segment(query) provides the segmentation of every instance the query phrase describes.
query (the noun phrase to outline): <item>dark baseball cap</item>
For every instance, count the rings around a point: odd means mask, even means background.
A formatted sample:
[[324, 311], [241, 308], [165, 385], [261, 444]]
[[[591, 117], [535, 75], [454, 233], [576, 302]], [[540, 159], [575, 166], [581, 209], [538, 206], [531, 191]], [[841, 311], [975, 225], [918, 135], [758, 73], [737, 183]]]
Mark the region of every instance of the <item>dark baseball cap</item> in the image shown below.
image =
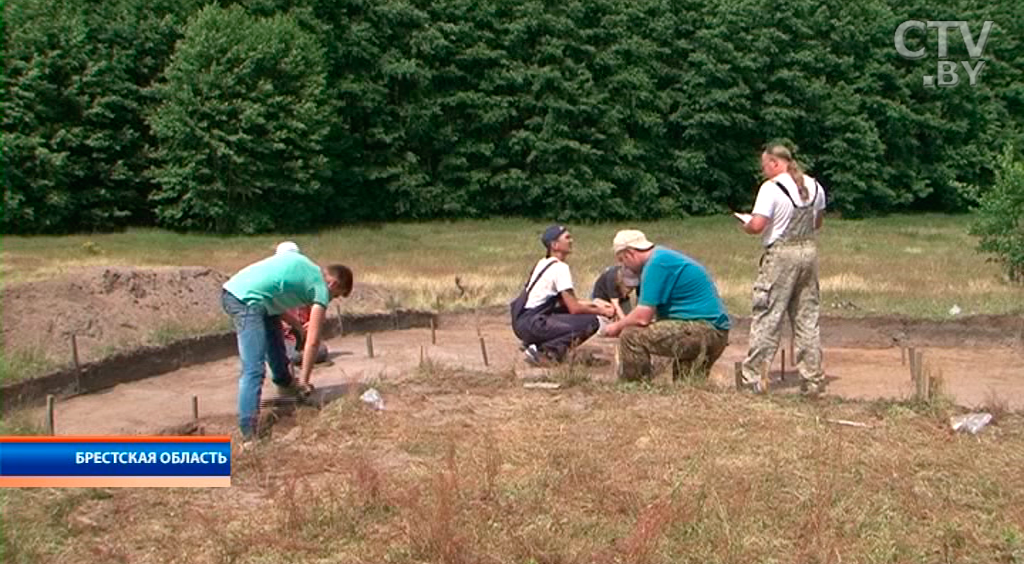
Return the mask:
[[552, 225], [545, 230], [541, 238], [542, 243], [546, 249], [550, 250], [551, 244], [567, 231], [566, 227], [559, 225]]

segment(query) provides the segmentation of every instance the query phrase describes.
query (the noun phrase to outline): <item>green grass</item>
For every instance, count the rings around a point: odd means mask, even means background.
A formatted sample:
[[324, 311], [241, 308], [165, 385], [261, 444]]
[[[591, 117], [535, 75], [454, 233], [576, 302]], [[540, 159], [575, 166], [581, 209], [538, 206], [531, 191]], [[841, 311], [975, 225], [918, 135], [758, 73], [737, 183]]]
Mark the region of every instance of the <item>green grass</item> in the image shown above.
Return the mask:
[[44, 354], [34, 350], [2, 350], [0, 354], [0, 386], [18, 381], [27, 378], [44, 374], [59, 367], [59, 363], [48, 357]]
[[[56, 360], [37, 350], [31, 349], [19, 349], [9, 350], [5, 349], [0, 352], [0, 386], [39, 376], [56, 370], [65, 365], [60, 361]], [[144, 341], [138, 344], [156, 346], [165, 346], [188, 338], [229, 331], [231, 327], [230, 319], [225, 317], [214, 321], [198, 321], [174, 320], [167, 321], [153, 328]], [[102, 350], [98, 358], [104, 358], [130, 350], [139, 345], [134, 343], [120, 343], [108, 344]]]
[[[1018, 471], [1024, 451], [1024, 419], [1007, 414], [977, 436], [950, 435], [947, 422], [952, 406], [888, 402], [807, 401], [796, 396], [750, 396], [681, 385], [672, 389], [591, 383], [555, 393], [523, 390], [520, 383], [447, 368], [425, 371], [383, 390], [391, 408], [382, 414], [363, 407], [354, 394], [302, 422], [298, 438], [268, 440], [253, 451], [234, 454], [232, 489], [108, 490], [104, 497], [77, 490], [25, 490], [9, 492], [4, 513], [12, 562], [59, 561], [73, 564], [98, 561], [227, 562], [554, 563], [839, 563], [1021, 562], [1024, 552], [1024, 476]], [[830, 418], [868, 423], [871, 428], [853, 428], [827, 423]]]
[[200, 321], [192, 322], [180, 320], [167, 321], [151, 331], [147, 343], [157, 346], [165, 346], [183, 340], [194, 337], [224, 332], [232, 329], [231, 320], [226, 317], [213, 321]]
[[[504, 304], [512, 298], [542, 251], [538, 236], [546, 224], [516, 219], [481, 220], [344, 227], [312, 234], [241, 237], [182, 235], [159, 230], [135, 229], [123, 233], [58, 237], [5, 237], [2, 257], [3, 284], [42, 279], [89, 265], [199, 265], [212, 267], [229, 274], [272, 252], [277, 241], [295, 239], [306, 254], [322, 262], [340, 262], [354, 267], [358, 283], [371, 284], [389, 306], [446, 310]], [[895, 314], [931, 318], [943, 318], [955, 303], [966, 314], [1000, 314], [1021, 312], [1024, 289], [1006, 284], [997, 266], [975, 251], [977, 241], [966, 233], [971, 216], [903, 215], [867, 220], [827, 220], [820, 239], [821, 283], [824, 314], [854, 316]], [[742, 316], [749, 313], [750, 288], [761, 252], [758, 239], [741, 233], [730, 216], [667, 221], [571, 226], [576, 239], [575, 253], [570, 259], [579, 294], [588, 294], [593, 281], [604, 267], [614, 263], [609, 244], [617, 228], [640, 228], [654, 241], [678, 248], [704, 263], [712, 273], [731, 313]], [[459, 275], [466, 292], [459, 291], [453, 280]]]

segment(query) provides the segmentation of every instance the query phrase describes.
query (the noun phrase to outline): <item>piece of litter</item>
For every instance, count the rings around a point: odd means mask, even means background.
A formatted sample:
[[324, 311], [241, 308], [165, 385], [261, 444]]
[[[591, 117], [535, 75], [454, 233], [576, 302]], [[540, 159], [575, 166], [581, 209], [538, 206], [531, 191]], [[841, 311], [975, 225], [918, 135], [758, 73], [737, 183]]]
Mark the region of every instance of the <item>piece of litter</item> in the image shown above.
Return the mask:
[[[817, 416], [813, 416], [816, 423], [820, 423], [822, 420], [828, 423], [861, 428], [874, 428], [875, 426], [870, 424], [848, 420], [834, 419], [828, 419], [830, 418], [823, 419]], [[794, 416], [801, 418], [809, 419], [810, 416], [797, 413], [793, 413]]]
[[374, 388], [370, 388], [363, 393], [360, 397], [361, 401], [368, 404], [376, 410], [384, 410], [384, 401], [379, 392]]
[[990, 413], [976, 413], [951, 417], [950, 422], [953, 431], [958, 431], [963, 430], [975, 435], [991, 422], [993, 417]]
[[560, 384], [553, 382], [530, 382], [524, 384], [524, 388], [533, 389], [556, 389], [560, 388]]
[[842, 425], [855, 427], [862, 428], [869, 428], [873, 426], [865, 423], [845, 420], [840, 420], [826, 419], [827, 422]]
[[959, 315], [962, 311], [962, 310], [958, 305], [954, 304], [949, 311], [949, 315], [954, 316]]

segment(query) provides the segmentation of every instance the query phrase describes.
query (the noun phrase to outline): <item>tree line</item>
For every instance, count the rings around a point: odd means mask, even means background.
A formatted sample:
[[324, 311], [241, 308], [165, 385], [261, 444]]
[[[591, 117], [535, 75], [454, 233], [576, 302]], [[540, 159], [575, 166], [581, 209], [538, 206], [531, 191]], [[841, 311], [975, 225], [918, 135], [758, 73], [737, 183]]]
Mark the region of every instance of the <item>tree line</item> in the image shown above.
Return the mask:
[[[831, 208], [852, 217], [911, 210], [964, 211], [992, 184], [1004, 146], [1024, 147], [1024, 4], [957, 0], [920, 1], [599, 0], [250, 0], [209, 3], [192, 0], [7, 0], [4, 13], [3, 146], [5, 188], [1, 228], [4, 233], [58, 233], [145, 225], [226, 233], [292, 231], [351, 222], [509, 215], [585, 221], [675, 217], [750, 207], [758, 178], [757, 150], [769, 139], [792, 138], [809, 170], [830, 189]], [[893, 46], [896, 26], [909, 20], [967, 20], [976, 40], [986, 19], [995, 23], [984, 47], [984, 67], [973, 87], [962, 72], [957, 87], [926, 87], [922, 77], [936, 74], [936, 30], [907, 34], [907, 47], [927, 50], [924, 59], [904, 59]], [[949, 32], [949, 61], [968, 60], [968, 50], [956, 30]]]

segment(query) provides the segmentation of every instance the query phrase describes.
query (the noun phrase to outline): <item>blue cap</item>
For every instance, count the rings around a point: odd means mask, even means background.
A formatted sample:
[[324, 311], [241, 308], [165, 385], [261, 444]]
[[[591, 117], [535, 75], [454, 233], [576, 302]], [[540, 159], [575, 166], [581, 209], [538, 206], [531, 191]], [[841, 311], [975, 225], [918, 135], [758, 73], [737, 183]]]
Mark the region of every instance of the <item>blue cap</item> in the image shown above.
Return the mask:
[[567, 231], [566, 227], [559, 225], [552, 225], [545, 230], [541, 238], [542, 243], [546, 249], [550, 250], [551, 244]]

